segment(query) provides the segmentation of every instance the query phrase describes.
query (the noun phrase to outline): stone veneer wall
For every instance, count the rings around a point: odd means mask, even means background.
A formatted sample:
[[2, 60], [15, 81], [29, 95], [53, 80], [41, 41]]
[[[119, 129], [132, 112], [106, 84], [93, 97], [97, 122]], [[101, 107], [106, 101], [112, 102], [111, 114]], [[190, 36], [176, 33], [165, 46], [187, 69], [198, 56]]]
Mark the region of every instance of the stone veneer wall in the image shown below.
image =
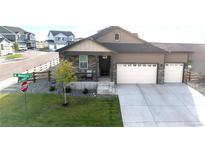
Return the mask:
[[111, 81], [116, 83], [115, 84], [117, 83], [117, 64], [112, 63], [112, 70], [113, 72], [111, 74]]
[[188, 66], [185, 62], [184, 67], [183, 81], [185, 83], [187, 83], [187, 74], [188, 70]]
[[158, 75], [157, 80], [158, 78], [157, 83], [158, 84], [164, 84], [164, 64], [158, 64]]
[[[71, 62], [72, 62], [73, 66], [75, 67], [75, 71], [78, 72], [82, 73], [86, 73], [86, 71], [87, 69], [80, 69], [79, 66], [79, 56], [77, 55], [68, 55], [64, 57], [66, 58], [65, 59]], [[92, 70], [93, 73], [97, 73], [98, 75], [97, 69], [98, 65], [97, 67], [98, 63], [97, 65], [97, 57], [95, 56], [89, 55], [88, 57], [88, 70]], [[94, 79], [96, 80], [96, 75], [94, 75], [95, 78]]]

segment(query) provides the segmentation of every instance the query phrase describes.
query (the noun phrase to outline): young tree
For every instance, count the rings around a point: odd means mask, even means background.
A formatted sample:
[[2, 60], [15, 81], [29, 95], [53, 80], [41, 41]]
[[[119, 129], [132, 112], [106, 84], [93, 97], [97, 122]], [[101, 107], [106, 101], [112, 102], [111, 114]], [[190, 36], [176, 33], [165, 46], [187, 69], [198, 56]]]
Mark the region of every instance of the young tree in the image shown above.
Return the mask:
[[77, 80], [76, 79], [74, 68], [72, 64], [72, 63], [69, 62], [65, 60], [62, 60], [57, 67], [55, 73], [56, 80], [58, 83], [62, 83], [63, 84], [64, 94], [64, 105], [67, 105], [66, 96], [66, 85], [73, 81]]
[[19, 46], [17, 42], [15, 42], [12, 47], [13, 47], [14, 50], [17, 51], [19, 50]]

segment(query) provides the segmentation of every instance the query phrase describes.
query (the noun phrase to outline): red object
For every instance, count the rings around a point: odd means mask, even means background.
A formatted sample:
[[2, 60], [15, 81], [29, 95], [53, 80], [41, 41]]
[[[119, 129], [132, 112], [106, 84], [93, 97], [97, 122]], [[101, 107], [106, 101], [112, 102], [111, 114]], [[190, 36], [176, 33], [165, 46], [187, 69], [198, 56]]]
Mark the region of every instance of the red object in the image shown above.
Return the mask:
[[26, 92], [28, 88], [28, 84], [27, 81], [25, 81], [20, 85], [22, 86], [21, 89], [22, 92]]

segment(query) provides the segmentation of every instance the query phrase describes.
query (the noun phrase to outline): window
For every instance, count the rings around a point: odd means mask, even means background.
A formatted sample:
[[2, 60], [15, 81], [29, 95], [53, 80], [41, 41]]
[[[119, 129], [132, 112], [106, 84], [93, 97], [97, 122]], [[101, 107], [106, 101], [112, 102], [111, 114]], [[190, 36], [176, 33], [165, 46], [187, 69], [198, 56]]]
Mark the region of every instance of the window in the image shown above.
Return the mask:
[[4, 50], [4, 47], [2, 43], [1, 46], [1, 50]]
[[119, 33], [115, 33], [114, 36], [115, 41], [119, 41], [120, 39], [120, 34]]
[[56, 37], [55, 39], [56, 41], [60, 41], [61, 38], [60, 37]]
[[88, 56], [86, 55], [80, 55], [79, 58], [79, 68], [82, 69], [88, 69]]

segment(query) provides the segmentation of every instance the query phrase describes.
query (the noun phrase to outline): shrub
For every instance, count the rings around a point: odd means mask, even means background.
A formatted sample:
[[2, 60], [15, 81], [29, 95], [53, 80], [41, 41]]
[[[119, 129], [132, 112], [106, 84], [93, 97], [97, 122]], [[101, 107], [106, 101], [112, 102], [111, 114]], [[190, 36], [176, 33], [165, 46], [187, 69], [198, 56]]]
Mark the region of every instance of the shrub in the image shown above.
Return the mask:
[[84, 94], [88, 94], [88, 92], [89, 92], [87, 88], [85, 88], [82, 93]]
[[55, 91], [55, 87], [53, 86], [52, 85], [49, 89], [49, 91]]
[[70, 93], [72, 90], [70, 86], [66, 87], [66, 93]]

